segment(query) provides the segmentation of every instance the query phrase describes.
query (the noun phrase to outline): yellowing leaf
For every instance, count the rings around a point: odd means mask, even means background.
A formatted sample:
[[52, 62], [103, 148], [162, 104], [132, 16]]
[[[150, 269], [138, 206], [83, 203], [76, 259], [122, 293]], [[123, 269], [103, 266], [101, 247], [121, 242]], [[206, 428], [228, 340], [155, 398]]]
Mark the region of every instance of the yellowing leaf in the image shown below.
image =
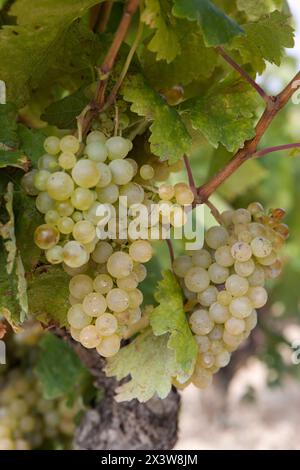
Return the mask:
[[164, 0], [145, 0], [145, 8], [142, 14], [141, 19], [151, 28], [156, 30], [154, 35], [148, 45], [149, 50], [156, 53], [157, 60], [164, 60], [168, 63], [172, 62], [179, 52], [181, 48], [177, 32], [177, 28], [176, 19], [172, 16], [168, 1]]
[[169, 394], [172, 386], [172, 377], [177, 376], [178, 371], [174, 353], [167, 345], [168, 341], [168, 335], [164, 335], [159, 337], [155, 337], [150, 329], [148, 329], [137, 337], [132, 343], [127, 346], [122, 348], [113, 358], [109, 359], [105, 370], [108, 377], [115, 376], [119, 380], [129, 376], [131, 377], [129, 381], [118, 388], [116, 398], [118, 402], [137, 399], [141, 402], [146, 402], [156, 394], [163, 399]]
[[151, 135], [149, 140], [151, 145], [151, 151], [163, 160], [167, 160], [171, 163], [175, 162], [188, 152], [191, 144], [191, 138], [181, 118], [175, 109], [170, 107], [162, 97], [152, 88], [148, 84], [142, 75], [138, 74], [130, 77], [128, 77], [122, 89], [124, 100], [132, 103], [131, 110], [141, 116], [143, 116], [152, 123], [150, 127]]
[[173, 273], [168, 271], [164, 274], [164, 278], [159, 282], [156, 294], [156, 299], [159, 303], [159, 306], [155, 308], [150, 317], [150, 323], [154, 334], [158, 336], [170, 333], [168, 344], [169, 348], [175, 351], [176, 361], [179, 368], [181, 368], [184, 374], [190, 375], [193, 371], [198, 350], [197, 344], [190, 329], [184, 309], [181, 289]]

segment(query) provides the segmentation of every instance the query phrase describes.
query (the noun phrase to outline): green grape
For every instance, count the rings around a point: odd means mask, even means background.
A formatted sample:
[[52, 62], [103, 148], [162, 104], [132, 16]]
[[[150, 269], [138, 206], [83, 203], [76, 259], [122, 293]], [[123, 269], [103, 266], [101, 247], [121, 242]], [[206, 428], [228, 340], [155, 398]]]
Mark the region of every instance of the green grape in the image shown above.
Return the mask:
[[93, 287], [95, 291], [100, 293], [101, 294], [107, 294], [113, 287], [113, 281], [111, 277], [107, 274], [100, 274], [94, 279], [93, 283]]
[[89, 254], [86, 250], [83, 245], [76, 241], [71, 241], [66, 243], [64, 247], [64, 263], [71, 268], [78, 268], [84, 266], [89, 260]]
[[107, 139], [105, 135], [101, 131], [95, 130], [91, 132], [90, 132], [87, 137], [86, 140], [87, 144], [89, 144], [95, 142], [105, 143]]
[[[108, 272], [112, 277], [119, 278], [126, 277], [132, 273], [133, 269], [133, 261], [131, 257], [127, 254], [119, 251], [112, 254], [108, 259], [107, 264], [107, 268]], [[125, 310], [126, 308], [122, 309]]]
[[63, 249], [61, 246], [57, 245], [47, 250], [46, 253], [45, 253], [47, 261], [51, 264], [58, 264], [62, 263], [64, 258], [63, 253]]
[[93, 292], [93, 281], [88, 275], [82, 274], [80, 274], [75, 276], [71, 279], [69, 285], [70, 294], [80, 300], [84, 300], [85, 296]]
[[46, 152], [50, 155], [56, 155], [59, 153], [60, 149], [60, 141], [58, 137], [52, 136], [50, 136], [46, 138], [44, 142], [44, 148]]
[[107, 307], [107, 303], [104, 296], [98, 292], [91, 292], [85, 296], [82, 306], [85, 313], [90, 316], [95, 317], [97, 317], [105, 312]]
[[119, 159], [115, 159], [109, 163], [109, 167], [111, 171], [112, 175], [112, 182], [118, 185], [125, 185], [129, 183], [132, 179], [134, 175], [134, 172], [132, 166], [128, 161]]
[[154, 178], [155, 173], [153, 168], [151, 165], [145, 164], [140, 169], [140, 175], [142, 179], [146, 180], [150, 180]]
[[126, 139], [122, 137], [115, 136], [110, 138], [106, 141], [106, 145], [108, 150], [108, 155], [110, 160], [121, 159], [125, 158], [128, 154], [131, 148], [131, 142]]
[[110, 336], [116, 332], [118, 328], [118, 322], [115, 316], [109, 313], [104, 313], [98, 317], [95, 324], [96, 329], [102, 337], [103, 336]]
[[60, 150], [63, 152], [70, 152], [74, 154], [76, 154], [78, 151], [80, 147], [80, 144], [78, 140], [75, 136], [69, 135], [65, 135], [60, 141]]
[[112, 175], [109, 166], [104, 163], [100, 162], [99, 161], [96, 165], [100, 174], [100, 178], [96, 186], [98, 188], [104, 188], [108, 186], [111, 183], [112, 179]]
[[90, 160], [84, 159], [80, 159], [76, 164], [72, 170], [72, 175], [73, 179], [78, 186], [84, 188], [89, 189], [96, 186], [100, 179], [100, 172], [95, 162]]
[[106, 299], [107, 305], [110, 310], [114, 312], [121, 312], [127, 310], [129, 307], [129, 303], [130, 301], [129, 297], [129, 293], [123, 290], [118, 288], [114, 288], [107, 294]]
[[44, 214], [45, 214], [56, 207], [55, 206], [53, 199], [51, 199], [47, 192], [40, 192], [36, 198], [35, 204], [38, 211]]
[[96, 235], [95, 227], [94, 226], [90, 221], [85, 220], [77, 222], [74, 226], [73, 231], [73, 236], [75, 240], [83, 244], [87, 244], [93, 241]]
[[57, 224], [60, 217], [57, 211], [52, 209], [48, 211], [47, 211], [45, 215], [45, 220], [46, 224], [55, 225]]
[[56, 203], [56, 209], [60, 216], [63, 217], [68, 217], [72, 215], [74, 211], [74, 208], [70, 200], [65, 200], [67, 201], [61, 201]]
[[87, 211], [91, 207], [94, 202], [94, 196], [92, 191], [88, 189], [84, 188], [76, 188], [74, 192], [72, 193], [71, 198], [71, 202], [73, 206], [77, 209], [81, 211]]
[[74, 183], [71, 177], [67, 173], [61, 172], [56, 172], [51, 174], [47, 181], [47, 190], [50, 197], [55, 200], [60, 201], [64, 201], [70, 198], [71, 195], [74, 190]]
[[74, 328], [78, 329], [82, 329], [90, 324], [93, 318], [85, 313], [81, 304], [76, 304], [71, 307], [68, 312], [67, 317], [69, 324]]
[[51, 155], [46, 154], [39, 158], [38, 163], [38, 169], [41, 170], [45, 170], [49, 172], [53, 172], [58, 170], [59, 168], [57, 160], [57, 158], [52, 155]]
[[89, 159], [94, 161], [97, 162], [103, 162], [107, 159], [108, 153], [108, 149], [105, 143], [104, 143], [97, 141], [93, 142], [91, 142], [86, 145], [85, 149], [85, 153], [88, 157]]
[[37, 246], [43, 250], [47, 250], [53, 248], [59, 242], [59, 238], [60, 238], [58, 230], [54, 227], [50, 225], [46, 224], [39, 226], [35, 231], [34, 236], [34, 240]]
[[25, 191], [25, 192], [31, 196], [36, 196], [39, 194], [39, 190], [36, 187], [34, 181], [35, 181], [35, 177], [38, 172], [38, 170], [31, 170], [31, 171], [22, 176], [21, 183], [22, 187]]
[[59, 157], [58, 162], [61, 168], [65, 170], [71, 170], [75, 165], [77, 161], [76, 156], [71, 152], [63, 152]]
[[102, 340], [100, 344], [96, 347], [98, 354], [106, 358], [114, 356], [120, 350], [121, 342], [120, 338], [117, 334], [113, 334], [113, 335], [102, 338]]
[[148, 241], [144, 240], [137, 240], [132, 243], [129, 248], [129, 254], [133, 261], [143, 263], [149, 262], [153, 255], [153, 250], [152, 246]]
[[73, 232], [74, 226], [74, 221], [69, 217], [61, 217], [57, 222], [57, 227], [60, 233], [67, 235]]
[[117, 185], [113, 183], [110, 184], [103, 188], [96, 188], [97, 196], [99, 202], [104, 203], [114, 204], [118, 199], [119, 197], [119, 189]]
[[47, 184], [51, 174], [49, 171], [44, 170], [40, 170], [34, 174], [34, 184], [37, 190], [42, 191], [46, 191], [47, 189]]
[[80, 342], [85, 348], [90, 349], [96, 348], [101, 342], [102, 339], [97, 328], [93, 325], [88, 325], [81, 330], [79, 336], [79, 340]]

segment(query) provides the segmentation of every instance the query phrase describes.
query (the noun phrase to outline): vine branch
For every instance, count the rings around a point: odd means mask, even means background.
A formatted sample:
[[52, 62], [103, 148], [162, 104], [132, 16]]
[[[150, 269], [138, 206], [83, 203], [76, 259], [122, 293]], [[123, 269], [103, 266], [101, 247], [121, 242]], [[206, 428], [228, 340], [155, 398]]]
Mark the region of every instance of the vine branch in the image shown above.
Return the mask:
[[100, 16], [95, 26], [95, 31], [97, 31], [100, 33], [106, 32], [105, 31], [110, 18], [111, 12], [113, 5], [113, 0], [109, 0], [107, 1], [101, 5], [100, 10]]
[[255, 158], [259, 158], [264, 156], [268, 154], [280, 151], [298, 148], [300, 148], [300, 143], [290, 143], [292, 144], [287, 144], [271, 147], [266, 148], [258, 151], [253, 154], [252, 157]]
[[195, 196], [197, 194], [197, 190], [193, 174], [190, 164], [190, 162], [186, 154], [185, 156], [184, 154], [183, 158], [188, 178], [190, 189], [194, 192]]
[[220, 46], [216, 48], [217, 51], [227, 63], [243, 77], [258, 93], [264, 100], [267, 103], [273, 98], [269, 96], [266, 93], [249, 74], [245, 71], [227, 54], [221, 46]]
[[82, 133], [84, 137], [90, 128], [93, 121], [96, 118], [103, 107], [105, 99], [105, 93], [109, 75], [112, 70], [119, 51], [126, 35], [133, 16], [139, 5], [139, 0], [128, 0], [124, 9], [123, 15], [116, 32], [112, 43], [102, 64], [98, 69], [99, 79], [95, 95], [89, 106], [89, 108], [83, 119], [82, 126]]
[[279, 112], [287, 103], [292, 96], [300, 87], [300, 73], [299, 71], [282, 92], [268, 101], [266, 108], [256, 126], [255, 135], [251, 140], [245, 142], [244, 147], [239, 150], [226, 166], [221, 169], [211, 180], [198, 188], [198, 203], [205, 203], [211, 194], [247, 160], [257, 153], [257, 147], [263, 136], [275, 117]]

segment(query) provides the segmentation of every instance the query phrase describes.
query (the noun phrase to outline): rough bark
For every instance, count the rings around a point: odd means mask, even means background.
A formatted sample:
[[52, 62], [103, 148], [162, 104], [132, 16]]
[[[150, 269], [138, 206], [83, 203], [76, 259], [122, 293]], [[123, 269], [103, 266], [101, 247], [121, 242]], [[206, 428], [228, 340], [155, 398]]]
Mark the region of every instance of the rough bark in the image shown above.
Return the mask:
[[117, 403], [114, 398], [114, 391], [119, 383], [113, 378], [107, 378], [103, 371], [104, 362], [95, 352], [82, 348], [78, 343], [72, 342], [74, 348], [84, 364], [88, 367], [95, 378], [95, 386], [104, 392], [104, 398], [97, 404], [95, 408], [87, 412], [77, 429], [74, 440], [74, 449], [89, 450], [164, 450], [173, 449], [177, 439], [178, 423], [178, 417], [180, 406], [180, 397], [174, 389], [165, 400], [154, 398], [143, 404], [135, 400], [123, 403]]

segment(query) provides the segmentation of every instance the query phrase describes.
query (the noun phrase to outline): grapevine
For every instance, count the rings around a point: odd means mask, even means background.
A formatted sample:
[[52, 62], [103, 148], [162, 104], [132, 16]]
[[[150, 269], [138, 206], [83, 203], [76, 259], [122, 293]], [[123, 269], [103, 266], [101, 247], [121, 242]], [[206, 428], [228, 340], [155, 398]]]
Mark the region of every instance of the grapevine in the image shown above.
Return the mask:
[[[0, 376], [0, 450], [32, 450], [63, 441], [63, 448], [70, 447], [80, 413], [86, 412], [85, 385], [92, 383], [93, 397], [88, 397], [86, 406], [99, 407], [94, 387], [118, 402], [136, 400], [142, 403], [157, 397], [163, 399], [192, 384], [202, 390], [213, 385], [213, 378], [221, 369], [232, 366], [231, 358], [256, 339], [254, 329], [266, 333], [278, 277], [283, 282], [287, 258], [295, 258], [297, 226], [291, 218], [297, 206], [290, 194], [282, 200], [286, 210], [274, 207], [281, 204], [280, 183], [290, 185], [298, 172], [297, 159], [276, 159], [277, 155], [298, 155], [300, 142], [282, 143], [276, 125], [287, 117], [287, 129], [294, 118], [287, 104], [297, 104], [300, 82], [300, 71], [275, 95], [269, 94], [267, 79], [257, 80], [269, 63], [280, 66], [286, 49], [294, 46], [294, 32], [282, 2], [264, 2], [259, 8], [240, 0], [230, 7], [226, 2], [167, 0], [128, 0], [121, 2], [87, 0], [57, 3], [52, 0], [38, 0], [36, 11], [28, 0], [14, 0], [0, 4], [0, 346], [16, 349]], [[112, 393], [96, 381], [100, 369]], [[34, 326], [27, 331], [28, 322]]]

